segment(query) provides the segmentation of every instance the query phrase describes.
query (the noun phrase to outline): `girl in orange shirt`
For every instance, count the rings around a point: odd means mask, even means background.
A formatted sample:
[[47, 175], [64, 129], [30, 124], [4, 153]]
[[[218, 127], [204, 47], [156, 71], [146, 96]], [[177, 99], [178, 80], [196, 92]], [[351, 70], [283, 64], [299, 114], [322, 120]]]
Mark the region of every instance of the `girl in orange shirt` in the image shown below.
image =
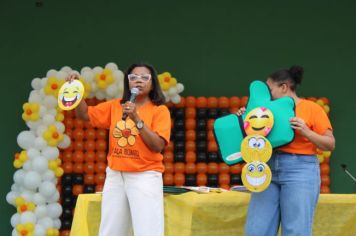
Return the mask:
[[[277, 235], [280, 223], [283, 236], [301, 235], [306, 236], [312, 235], [312, 225], [314, 213], [318, 198], [320, 189], [320, 177], [319, 162], [316, 156], [316, 148], [324, 150], [333, 150], [335, 146], [335, 140], [332, 131], [332, 127], [327, 116], [321, 107], [313, 102], [299, 98], [296, 92], [296, 87], [301, 83], [303, 76], [303, 68], [299, 66], [294, 66], [289, 69], [283, 69], [275, 72], [268, 77], [267, 83], [271, 91], [272, 98], [275, 99], [285, 96], [289, 96], [294, 99], [296, 106], [296, 116], [290, 120], [291, 127], [295, 130], [295, 138], [293, 142], [286, 146], [282, 147], [275, 151], [268, 163], [272, 171], [272, 180], [270, 185], [265, 191], [258, 193], [252, 193], [248, 211], [245, 233], [248, 236], [268, 236]], [[242, 110], [237, 114], [241, 114]]]
[[[116, 99], [93, 106], [88, 107], [83, 99], [76, 109], [77, 117], [90, 122], [94, 127], [105, 128], [109, 130], [109, 139], [108, 164], [103, 192], [101, 214], [101, 220], [99, 232], [99, 236], [131, 236], [133, 227], [135, 235], [156, 236], [164, 236], [163, 188], [162, 173], [164, 169], [161, 152], [170, 139], [171, 122], [169, 110], [164, 104], [165, 100], [158, 81], [157, 75], [153, 67], [146, 64], [133, 64], [126, 71], [124, 81], [124, 93], [122, 99]], [[130, 102], [132, 88], [138, 88], [138, 93], [135, 102]], [[74, 74], [69, 80], [75, 78]]]

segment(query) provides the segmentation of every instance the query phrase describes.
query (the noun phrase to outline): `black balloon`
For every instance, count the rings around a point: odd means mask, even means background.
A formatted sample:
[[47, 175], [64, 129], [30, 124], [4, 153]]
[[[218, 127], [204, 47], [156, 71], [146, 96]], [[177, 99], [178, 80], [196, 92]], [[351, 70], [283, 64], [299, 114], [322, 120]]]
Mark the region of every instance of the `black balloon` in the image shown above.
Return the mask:
[[206, 141], [207, 139], [207, 134], [206, 130], [201, 130], [197, 132], [196, 135], [196, 139], [199, 141]]
[[176, 119], [174, 122], [174, 127], [176, 131], [180, 130], [184, 130], [185, 128], [185, 121], [181, 119]]
[[208, 110], [205, 108], [198, 108], [196, 114], [197, 118], [200, 119], [207, 119], [208, 115]]
[[73, 177], [73, 184], [82, 184], [84, 183], [84, 179], [83, 174], [74, 174]]
[[214, 174], [209, 174], [207, 180], [208, 183], [206, 184], [210, 187], [218, 187], [218, 175]]
[[62, 185], [71, 185], [72, 183], [72, 174], [63, 174], [61, 178]]
[[67, 230], [71, 229], [72, 221], [72, 219], [64, 219], [66, 220], [62, 220], [61, 227], [62, 230]]
[[65, 196], [72, 196], [72, 186], [70, 185], [65, 185], [63, 186], [62, 187], [62, 195]]
[[84, 185], [84, 187], [83, 192], [86, 193], [95, 193], [95, 185]]
[[66, 196], [62, 198], [62, 203], [63, 207], [71, 207], [73, 206], [72, 201], [72, 197], [70, 196]]
[[219, 117], [226, 116], [224, 115], [229, 115], [230, 113], [229, 109], [225, 108], [221, 108], [223, 109], [220, 109], [219, 113]]
[[239, 174], [231, 174], [230, 177], [230, 185], [242, 185], [241, 175]]
[[174, 141], [184, 141], [185, 139], [185, 131], [183, 130], [178, 130], [174, 132]]
[[208, 114], [208, 118], [211, 119], [216, 119], [217, 118], [219, 114], [217, 109], [213, 108], [211, 109], [209, 109]]
[[197, 130], [206, 130], [207, 128], [207, 124], [206, 120], [202, 119], [198, 119], [200, 120], [197, 120]]
[[220, 160], [220, 159], [217, 153], [215, 152], [209, 152], [208, 155], [208, 162], [219, 162]]
[[175, 114], [174, 118], [177, 119], [184, 119], [185, 117], [185, 109], [183, 108], [176, 108], [175, 113]]
[[185, 162], [185, 153], [181, 151], [177, 152], [175, 152], [174, 155], [174, 162]]
[[207, 141], [198, 141], [196, 144], [196, 148], [198, 152], [206, 152], [207, 148]]
[[204, 152], [198, 152], [197, 155], [197, 162], [207, 162], [207, 154], [204, 150]]
[[183, 141], [175, 141], [174, 144], [174, 151], [177, 152], [181, 152], [183, 151], [184, 153], [185, 147], [185, 142]]
[[63, 207], [63, 209], [61, 217], [63, 220], [71, 220], [73, 216], [72, 214], [73, 210], [72, 209], [74, 208], [70, 207]]
[[194, 174], [186, 174], [185, 177], [185, 185], [188, 186], [195, 186], [197, 185], [196, 180], [196, 175]]

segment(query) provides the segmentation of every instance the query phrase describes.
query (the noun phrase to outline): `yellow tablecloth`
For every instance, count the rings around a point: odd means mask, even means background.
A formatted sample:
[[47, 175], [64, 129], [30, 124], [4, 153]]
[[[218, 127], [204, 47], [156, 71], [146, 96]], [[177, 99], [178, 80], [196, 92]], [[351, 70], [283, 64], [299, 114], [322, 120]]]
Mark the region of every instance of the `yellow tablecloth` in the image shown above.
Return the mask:
[[[165, 211], [165, 236], [199, 236], [244, 235], [244, 227], [250, 194], [238, 192], [210, 193], [206, 194], [191, 192], [178, 195], [166, 195], [164, 199]], [[356, 194], [322, 194], [319, 199], [313, 227], [313, 236], [356, 236]], [[71, 231], [71, 236], [97, 236], [100, 222], [101, 194], [81, 194], [78, 198]]]

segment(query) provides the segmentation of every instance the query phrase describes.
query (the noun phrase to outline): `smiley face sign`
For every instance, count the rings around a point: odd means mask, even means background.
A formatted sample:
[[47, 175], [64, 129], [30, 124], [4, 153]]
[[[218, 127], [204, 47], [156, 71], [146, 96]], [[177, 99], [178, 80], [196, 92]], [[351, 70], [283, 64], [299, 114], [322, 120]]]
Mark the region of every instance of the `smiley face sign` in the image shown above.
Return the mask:
[[59, 107], [63, 110], [71, 110], [78, 106], [83, 97], [84, 93], [84, 87], [82, 83], [78, 80], [72, 80], [74, 81], [69, 81], [63, 84], [59, 91], [58, 99], [58, 103]]
[[247, 135], [256, 134], [263, 135], [261, 136], [266, 136], [269, 134], [273, 127], [274, 123], [274, 117], [272, 112], [268, 109], [264, 107], [259, 107], [250, 111], [246, 116], [244, 120], [244, 128]]
[[242, 140], [241, 146], [241, 150], [242, 158], [247, 162], [258, 161], [263, 162], [267, 162], [270, 158], [272, 154], [272, 146], [270, 142], [264, 137], [260, 135], [250, 135], [246, 137]]
[[261, 192], [265, 190], [269, 185], [271, 181], [272, 177], [272, 175], [271, 171], [269, 167], [266, 163], [257, 161], [253, 161], [248, 163], [243, 167], [241, 175], [242, 181], [245, 187], [252, 192]]

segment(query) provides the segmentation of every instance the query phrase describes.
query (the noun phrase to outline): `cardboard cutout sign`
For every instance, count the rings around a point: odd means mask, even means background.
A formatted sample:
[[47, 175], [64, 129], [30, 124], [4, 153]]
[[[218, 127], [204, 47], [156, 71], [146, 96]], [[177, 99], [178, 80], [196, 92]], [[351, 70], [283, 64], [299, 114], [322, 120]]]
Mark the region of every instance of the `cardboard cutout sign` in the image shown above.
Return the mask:
[[69, 81], [63, 84], [59, 91], [58, 99], [58, 103], [59, 107], [63, 110], [71, 110], [78, 106], [83, 97], [84, 93], [84, 87], [82, 83], [78, 80], [72, 80], [74, 81]]

